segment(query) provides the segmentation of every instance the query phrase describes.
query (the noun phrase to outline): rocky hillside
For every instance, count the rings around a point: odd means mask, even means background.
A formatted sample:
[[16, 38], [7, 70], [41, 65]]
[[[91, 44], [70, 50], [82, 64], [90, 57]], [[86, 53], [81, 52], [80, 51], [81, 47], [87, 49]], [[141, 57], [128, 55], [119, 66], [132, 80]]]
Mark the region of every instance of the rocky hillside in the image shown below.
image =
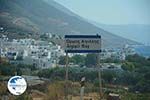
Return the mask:
[[61, 35], [70, 34], [98, 34], [102, 35], [103, 42], [103, 46], [106, 47], [116, 47], [121, 46], [125, 44], [136, 44], [136, 42], [131, 41], [127, 39], [111, 34], [111, 33], [104, 30], [91, 24], [85, 20], [75, 14], [71, 12], [69, 12], [69, 10], [53, 1], [49, 0], [50, 1], [44, 0], [0, 0], [0, 26], [2, 27], [10, 33], [25, 34], [34, 34], [39, 33], [41, 34], [45, 32], [49, 32]]

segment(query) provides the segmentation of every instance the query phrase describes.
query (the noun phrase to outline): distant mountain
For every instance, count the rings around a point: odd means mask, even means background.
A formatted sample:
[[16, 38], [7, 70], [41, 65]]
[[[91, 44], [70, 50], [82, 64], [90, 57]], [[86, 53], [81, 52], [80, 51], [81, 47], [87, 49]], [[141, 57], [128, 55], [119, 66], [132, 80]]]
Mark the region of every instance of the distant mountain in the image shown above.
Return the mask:
[[95, 22], [92, 21], [92, 23], [98, 27], [102, 28], [107, 31], [108, 31], [117, 35], [131, 40], [136, 41], [143, 44], [150, 44], [150, 25], [140, 24], [136, 24], [120, 25], [110, 25], [102, 24]]
[[66, 8], [62, 6], [54, 1], [50, 0], [49, 1], [45, 0], [0, 0], [0, 26], [2, 27], [9, 32], [21, 34], [22, 33], [26, 34], [28, 33], [32, 34], [39, 33], [49, 32], [61, 35], [68, 34], [99, 34], [102, 36], [103, 42], [103, 47], [118, 47], [122, 46], [126, 44], [137, 44], [136, 42], [117, 36], [110, 33], [84, 20], [84, 19], [70, 11]]

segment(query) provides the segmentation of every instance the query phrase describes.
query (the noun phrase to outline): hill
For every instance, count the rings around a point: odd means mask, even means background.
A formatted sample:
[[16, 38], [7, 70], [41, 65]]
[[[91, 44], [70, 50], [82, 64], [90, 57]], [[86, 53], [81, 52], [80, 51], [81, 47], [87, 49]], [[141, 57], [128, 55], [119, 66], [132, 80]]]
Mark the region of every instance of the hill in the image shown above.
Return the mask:
[[50, 1], [38, 0], [0, 0], [0, 26], [5, 28], [4, 29], [11, 33], [15, 33], [22, 34], [20, 33], [29, 34], [27, 33], [34, 34], [48, 32], [61, 35], [63, 36], [65, 34], [99, 34], [102, 36], [103, 42], [103, 46], [106, 47], [118, 47], [122, 46], [126, 44], [136, 44], [136, 42], [117, 36], [110, 33], [98, 27], [93, 25], [86, 21], [82, 18], [72, 12], [71, 12], [66, 8], [60, 5], [53, 1], [49, 0]]
[[95, 22], [91, 21], [91, 23], [92, 23], [98, 27], [102, 28], [107, 31], [108, 31], [117, 35], [131, 40], [136, 41], [143, 44], [148, 44], [149, 46], [150, 42], [150, 38], [149, 40], [150, 36], [150, 25], [142, 24], [130, 24], [114, 25], [108, 25]]

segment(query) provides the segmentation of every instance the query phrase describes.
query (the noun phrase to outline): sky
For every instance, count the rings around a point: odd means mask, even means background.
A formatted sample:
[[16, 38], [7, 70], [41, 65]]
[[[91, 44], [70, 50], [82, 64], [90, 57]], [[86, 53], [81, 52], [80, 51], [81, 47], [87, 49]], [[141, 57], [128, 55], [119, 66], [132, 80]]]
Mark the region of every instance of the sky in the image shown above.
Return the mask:
[[67, 8], [68, 8], [73, 12], [87, 19], [91, 20], [104, 24], [110, 24], [114, 25], [114, 24], [118, 25], [119, 24], [150, 24], [150, 0], [54, 0], [57, 2], [61, 4]]

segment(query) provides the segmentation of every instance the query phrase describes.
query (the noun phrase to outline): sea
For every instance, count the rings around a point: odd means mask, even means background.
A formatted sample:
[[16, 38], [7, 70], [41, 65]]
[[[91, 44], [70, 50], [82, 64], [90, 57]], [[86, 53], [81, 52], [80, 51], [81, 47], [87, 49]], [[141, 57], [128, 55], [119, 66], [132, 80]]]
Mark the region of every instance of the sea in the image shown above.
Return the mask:
[[142, 45], [137, 45], [139, 46], [134, 46], [135, 52], [140, 55], [146, 57], [150, 57], [150, 46]]

